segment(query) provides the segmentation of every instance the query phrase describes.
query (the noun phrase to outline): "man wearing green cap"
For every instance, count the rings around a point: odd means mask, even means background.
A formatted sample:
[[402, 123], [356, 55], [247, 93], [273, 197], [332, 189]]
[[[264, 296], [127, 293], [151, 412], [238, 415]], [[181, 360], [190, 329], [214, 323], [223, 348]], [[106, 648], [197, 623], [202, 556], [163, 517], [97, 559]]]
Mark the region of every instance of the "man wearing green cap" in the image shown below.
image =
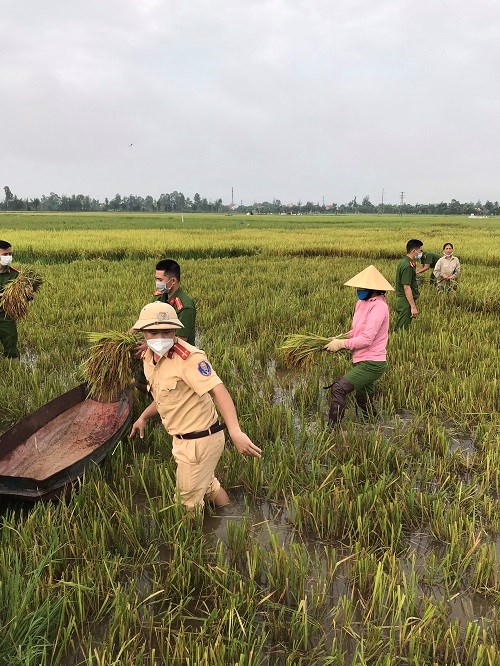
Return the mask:
[[364, 414], [373, 415], [374, 411], [371, 403], [374, 382], [386, 371], [386, 353], [389, 324], [389, 311], [385, 298], [385, 292], [394, 288], [374, 266], [370, 266], [344, 284], [356, 288], [358, 300], [356, 304], [351, 328], [346, 339], [333, 338], [324, 349], [333, 353], [343, 349], [353, 350], [352, 367], [343, 377], [338, 378], [328, 387], [331, 391], [329, 422], [332, 427], [339, 425], [344, 415], [347, 395], [354, 391], [357, 408]]

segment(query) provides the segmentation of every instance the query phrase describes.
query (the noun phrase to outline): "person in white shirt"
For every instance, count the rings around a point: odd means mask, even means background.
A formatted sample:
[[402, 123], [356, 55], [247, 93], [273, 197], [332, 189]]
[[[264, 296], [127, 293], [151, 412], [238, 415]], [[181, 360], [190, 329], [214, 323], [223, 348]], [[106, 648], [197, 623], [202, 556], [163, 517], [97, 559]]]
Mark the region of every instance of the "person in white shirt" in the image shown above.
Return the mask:
[[436, 286], [441, 291], [456, 290], [461, 271], [460, 263], [458, 259], [453, 253], [454, 248], [452, 243], [444, 243], [443, 249], [444, 255], [437, 262], [433, 272], [436, 279]]

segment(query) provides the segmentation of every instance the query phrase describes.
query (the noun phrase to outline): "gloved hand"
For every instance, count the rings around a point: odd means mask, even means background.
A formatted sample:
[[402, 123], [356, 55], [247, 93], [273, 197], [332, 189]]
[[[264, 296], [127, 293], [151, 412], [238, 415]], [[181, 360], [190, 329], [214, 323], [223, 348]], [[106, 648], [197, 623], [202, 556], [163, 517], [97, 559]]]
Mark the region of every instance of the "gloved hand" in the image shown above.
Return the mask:
[[342, 339], [332, 338], [330, 342], [323, 349], [332, 352], [337, 352], [341, 349], [345, 348], [345, 340]]

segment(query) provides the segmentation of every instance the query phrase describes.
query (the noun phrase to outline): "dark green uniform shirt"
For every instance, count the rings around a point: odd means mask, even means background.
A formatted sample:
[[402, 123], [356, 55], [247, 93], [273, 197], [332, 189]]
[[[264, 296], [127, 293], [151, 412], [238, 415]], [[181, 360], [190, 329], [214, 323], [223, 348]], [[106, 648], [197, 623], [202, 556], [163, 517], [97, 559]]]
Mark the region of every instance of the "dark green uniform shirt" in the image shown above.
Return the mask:
[[438, 259], [442, 256], [432, 252], [427, 251], [422, 254], [422, 256], [420, 260], [421, 265], [424, 265], [429, 264], [429, 265], [432, 270], [435, 266], [438, 260]]
[[417, 282], [415, 263], [406, 255], [400, 262], [397, 267], [396, 274], [396, 285], [395, 287], [396, 297], [406, 297], [404, 289], [404, 285], [410, 285], [414, 301], [418, 298], [419, 292]]
[[174, 308], [181, 323], [183, 324], [184, 328], [178, 330], [177, 335], [186, 339], [189, 344], [195, 345], [195, 329], [196, 309], [195, 304], [191, 297], [179, 286], [176, 292], [169, 297], [165, 293], [155, 297], [154, 301], [159, 301], [170, 304]]
[[[4, 271], [0, 271], [0, 296], [4, 289], [8, 283], [14, 280], [20, 272], [11, 266], [10, 266]], [[0, 314], [5, 318], [7, 317], [4, 312], [0, 306]]]

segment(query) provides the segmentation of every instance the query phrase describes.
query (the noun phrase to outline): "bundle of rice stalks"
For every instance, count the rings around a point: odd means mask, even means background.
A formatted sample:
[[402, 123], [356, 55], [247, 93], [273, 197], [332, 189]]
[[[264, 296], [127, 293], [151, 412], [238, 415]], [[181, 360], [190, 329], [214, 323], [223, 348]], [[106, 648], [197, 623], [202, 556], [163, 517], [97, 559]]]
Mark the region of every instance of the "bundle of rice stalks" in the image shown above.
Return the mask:
[[0, 296], [0, 307], [7, 315], [13, 319], [18, 320], [25, 318], [28, 312], [28, 304], [33, 298], [35, 293], [40, 287], [43, 281], [41, 275], [31, 268], [26, 268], [20, 272], [16, 278], [7, 284]]
[[[292, 334], [285, 337], [282, 344], [279, 348], [282, 353], [285, 365], [289, 368], [305, 367], [309, 366], [312, 361], [313, 353], [323, 350], [324, 346], [330, 342], [331, 338], [327, 338], [311, 334]], [[342, 337], [342, 335], [336, 337]]]
[[103, 333], [87, 333], [87, 338], [91, 345], [88, 357], [81, 365], [82, 372], [89, 386], [88, 397], [103, 402], [112, 402], [117, 399], [124, 389], [132, 384], [134, 362], [133, 351], [138, 342], [142, 339], [140, 335], [110, 331]]

